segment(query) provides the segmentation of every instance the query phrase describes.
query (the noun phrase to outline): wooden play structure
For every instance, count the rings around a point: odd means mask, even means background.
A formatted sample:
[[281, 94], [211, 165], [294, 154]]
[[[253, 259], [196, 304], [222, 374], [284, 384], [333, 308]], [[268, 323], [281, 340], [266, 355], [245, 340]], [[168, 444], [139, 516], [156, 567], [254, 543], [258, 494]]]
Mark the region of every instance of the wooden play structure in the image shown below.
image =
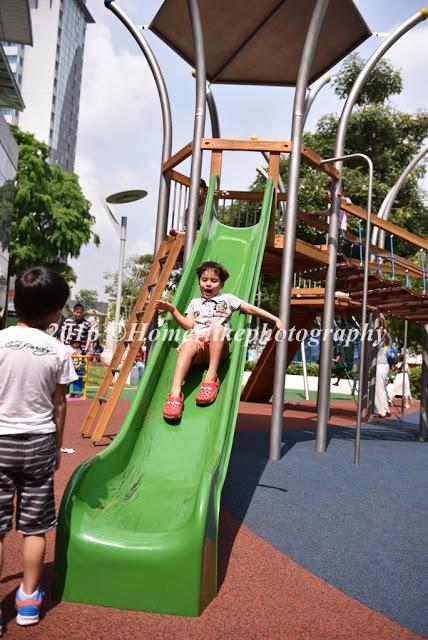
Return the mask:
[[[138, 350], [143, 343], [154, 316], [153, 301], [161, 296], [176, 264], [181, 259], [185, 236], [184, 228], [190, 178], [177, 170], [178, 166], [192, 154], [193, 144], [189, 143], [170, 158], [163, 166], [164, 173], [171, 180], [173, 192], [169, 216], [169, 227], [179, 231], [176, 237], [166, 236], [154, 259], [152, 268], [139, 297], [129, 317], [124, 337], [119, 343], [82, 427], [81, 434], [90, 437], [95, 444], [103, 435], [122, 391]], [[234, 221], [236, 225], [249, 226], [253, 221], [263, 197], [263, 192], [225, 190], [220, 188], [224, 152], [251, 152], [268, 154], [267, 174], [274, 180], [275, 192], [270, 226], [264, 253], [262, 273], [272, 275], [280, 274], [283, 246], [283, 212], [282, 207], [287, 195], [278, 191], [280, 156], [291, 152], [291, 141], [241, 140], [205, 138], [201, 142], [201, 150], [211, 153], [210, 174], [218, 177], [217, 206], [216, 210], [219, 218], [235, 207], [238, 211]], [[369, 280], [369, 303], [371, 312], [379, 312], [421, 323], [428, 323], [428, 295], [414, 293], [405, 283], [395, 279], [391, 280], [391, 275], [421, 280], [425, 277], [422, 268], [396, 254], [392, 255], [387, 251], [371, 245], [371, 250], [383, 263], [373, 262]], [[304, 285], [292, 288], [291, 307], [291, 318], [297, 334], [300, 329], [310, 330], [324, 303], [324, 284], [328, 266], [328, 255], [324, 248], [296, 238], [294, 266], [295, 278]], [[360, 260], [341, 256], [337, 271], [337, 284], [335, 306], [337, 315], [358, 315], [361, 310], [363, 271]], [[276, 341], [273, 335], [266, 345], [242, 393], [241, 400], [253, 402], [269, 402], [272, 395]], [[373, 216], [371, 224], [412, 244], [420, 250], [428, 253], [428, 241], [392, 223]], [[303, 145], [301, 150], [302, 158], [314, 168], [331, 177], [336, 177], [337, 172], [330, 164], [322, 164], [322, 158], [314, 151]], [[328, 231], [328, 225], [306, 212], [298, 211], [300, 221], [321, 231]], [[357, 206], [343, 204], [343, 208], [359, 220], [366, 221], [368, 212]], [[300, 344], [298, 340], [289, 342], [288, 363], [292, 360]], [[357, 247], [360, 241], [358, 237], [348, 232], [347, 241]]]

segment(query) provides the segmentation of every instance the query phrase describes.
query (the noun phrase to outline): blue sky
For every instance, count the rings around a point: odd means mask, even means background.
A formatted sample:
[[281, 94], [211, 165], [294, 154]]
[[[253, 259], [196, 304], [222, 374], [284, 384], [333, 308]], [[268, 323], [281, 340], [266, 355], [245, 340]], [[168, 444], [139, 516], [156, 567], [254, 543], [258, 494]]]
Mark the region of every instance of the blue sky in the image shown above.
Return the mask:
[[[102, 239], [99, 249], [91, 245], [83, 248], [79, 259], [70, 262], [78, 277], [74, 292], [82, 288], [98, 289], [99, 300], [105, 300], [103, 273], [117, 269], [119, 246], [118, 238], [98, 201], [98, 197], [129, 188], [142, 188], [148, 190], [148, 197], [137, 203], [116, 207], [115, 214], [128, 217], [128, 234], [126, 256], [152, 252], [153, 248], [162, 138], [162, 121], [156, 88], [144, 57], [128, 32], [113, 14], [105, 8], [103, 0], [87, 0], [87, 5], [97, 23], [87, 28], [75, 169], [86, 196], [92, 203], [92, 212], [97, 221], [95, 229]], [[289, 139], [294, 89], [282, 88], [213, 85], [212, 89], [218, 107], [222, 137], [248, 138], [253, 135], [266, 139]], [[195, 86], [190, 67], [150, 31], [143, 31], [159, 62], [169, 91], [173, 118], [173, 153], [192, 139]], [[393, 101], [400, 109], [413, 112], [428, 106], [426, 61], [428, 57], [428, 26], [427, 21], [420, 24], [402, 38], [389, 52], [388, 57], [402, 72], [404, 84], [403, 92]], [[356, 0], [356, 4], [371, 29], [376, 32], [389, 32], [421, 9], [421, 0]], [[223, 188], [246, 189], [252, 180], [260, 158], [254, 154], [226, 154], [222, 179]], [[162, 4], [161, 0], [119, 0], [118, 4], [138, 24], [148, 24]], [[340, 112], [342, 104], [328, 85], [321, 92], [314, 103], [306, 125], [307, 130], [313, 130], [319, 117], [325, 113]], [[358, 49], [365, 59], [380, 43], [379, 38], [372, 37]], [[212, 135], [207, 116], [206, 133]], [[207, 157], [202, 174], [207, 174]]]

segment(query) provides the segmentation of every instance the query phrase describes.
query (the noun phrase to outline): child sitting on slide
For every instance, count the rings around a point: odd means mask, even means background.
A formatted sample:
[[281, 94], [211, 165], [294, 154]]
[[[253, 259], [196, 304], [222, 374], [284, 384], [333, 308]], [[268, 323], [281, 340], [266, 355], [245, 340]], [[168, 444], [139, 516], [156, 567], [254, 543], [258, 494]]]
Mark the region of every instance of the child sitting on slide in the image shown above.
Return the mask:
[[178, 356], [171, 389], [164, 406], [163, 415], [165, 419], [178, 421], [182, 413], [184, 398], [181, 387], [190, 367], [194, 364], [208, 364], [208, 370], [196, 398], [197, 405], [206, 406], [215, 401], [218, 393], [220, 382], [217, 376], [217, 372], [220, 361], [229, 355], [229, 332], [232, 313], [236, 310], [265, 319], [275, 324], [278, 330], [283, 331], [284, 326], [280, 319], [267, 311], [246, 302], [231, 294], [222, 294], [221, 290], [229, 275], [224, 266], [215, 262], [204, 262], [197, 269], [201, 297], [192, 299], [183, 316], [173, 304], [160, 300], [155, 301], [155, 309], [168, 311], [183, 329], [189, 330], [178, 348]]

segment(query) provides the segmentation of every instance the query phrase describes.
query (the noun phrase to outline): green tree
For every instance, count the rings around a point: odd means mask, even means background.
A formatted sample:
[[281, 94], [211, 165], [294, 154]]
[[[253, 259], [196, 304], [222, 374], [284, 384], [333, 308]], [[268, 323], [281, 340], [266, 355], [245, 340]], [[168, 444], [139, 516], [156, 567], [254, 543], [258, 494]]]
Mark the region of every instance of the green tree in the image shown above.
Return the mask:
[[[121, 316], [127, 318], [132, 310], [143, 287], [153, 262], [153, 254], [133, 255], [125, 261], [124, 270], [124, 275], [122, 287], [122, 297]], [[164, 292], [163, 297], [168, 300], [172, 298], [180, 280], [182, 269], [181, 264], [178, 262], [172, 272]], [[105, 291], [110, 297], [115, 299], [117, 293], [118, 271], [104, 273], [103, 276], [107, 283], [105, 287]], [[110, 306], [110, 315], [109, 320], [113, 319], [115, 312], [115, 303]]]
[[75, 258], [79, 256], [81, 247], [93, 240], [95, 244], [99, 245], [99, 237], [91, 230], [96, 220], [90, 213], [90, 202], [83, 196], [76, 174], [66, 173], [58, 166], [49, 164], [49, 150], [46, 144], [37, 140], [32, 134], [20, 131], [17, 127], [11, 126], [12, 131], [19, 146], [19, 158], [15, 184], [16, 188], [9, 239], [9, 260], [12, 274], [38, 264], [54, 268], [68, 279], [75, 279], [73, 271], [66, 261], [71, 257]]
[[[420, 111], [414, 114], [403, 112], [395, 108], [390, 99], [392, 95], [401, 92], [401, 76], [388, 61], [381, 61], [375, 68], [350, 119], [346, 138], [345, 153], [361, 152], [369, 155], [374, 164], [373, 211], [377, 212], [385, 197], [411, 159], [417, 154], [428, 134], [428, 111]], [[399, 193], [391, 212], [389, 219], [397, 225], [423, 237], [428, 237], [428, 208], [425, 203], [427, 195], [418, 183], [426, 172], [425, 163], [419, 163]], [[301, 176], [299, 190], [299, 208], [306, 212], [327, 208], [325, 198], [330, 185], [329, 178], [303, 161], [301, 165]], [[304, 133], [304, 143], [325, 158], [333, 155], [338, 122], [337, 114], [327, 114], [320, 118], [314, 132]], [[356, 205], [367, 208], [367, 170], [359, 161], [346, 163], [344, 169], [345, 193]], [[340, 98], [346, 98], [352, 85], [365, 63], [358, 54], [351, 54], [343, 64], [335, 80], [335, 91]], [[405, 257], [417, 259], [417, 248], [395, 237], [395, 252]], [[318, 240], [319, 232], [300, 222], [297, 228], [298, 237], [313, 242]], [[288, 175], [288, 158], [281, 159], [281, 175], [286, 185]], [[350, 215], [349, 230], [357, 230], [357, 221]], [[259, 189], [263, 180], [259, 176], [252, 185]]]
[[[138, 297], [150, 270], [153, 259], [153, 254], [145, 254], [140, 256], [136, 255], [130, 257], [125, 261], [122, 288], [122, 301], [121, 316], [128, 317]], [[118, 271], [113, 272], [107, 272], [103, 274], [103, 278], [108, 282], [105, 288], [105, 292], [111, 297], [115, 298], [117, 293]], [[109, 307], [113, 318], [115, 311], [115, 306], [114, 304]]]
[[[391, 96], [401, 92], [402, 86], [400, 73], [387, 61], [383, 60], [373, 70], [369, 81], [359, 97], [357, 105], [350, 119], [345, 144], [345, 153], [361, 152], [367, 154], [372, 159], [374, 167], [373, 200], [373, 213], [377, 212], [385, 197], [404, 169], [420, 149], [428, 135], [428, 112], [423, 110], [413, 114], [400, 111], [392, 103]], [[424, 238], [428, 238], [428, 218], [427, 195], [418, 182], [426, 174], [426, 165], [421, 162], [414, 170], [399, 193], [390, 214], [390, 221]], [[305, 212], [327, 209], [326, 195], [330, 187], [330, 178], [301, 161], [298, 208]], [[333, 156], [338, 122], [337, 114], [327, 114], [320, 118], [314, 132], [304, 133], [304, 143], [325, 158]], [[367, 209], [367, 169], [359, 161], [345, 163], [343, 172], [345, 185], [344, 193], [356, 204]], [[346, 98], [364, 63], [359, 54], [351, 54], [343, 64], [335, 80], [335, 92], [342, 100]], [[394, 237], [394, 252], [415, 262], [419, 262], [418, 248]], [[319, 242], [320, 232], [299, 221], [297, 225], [297, 237], [313, 243]], [[414, 325], [408, 335], [414, 349], [420, 344], [420, 329]], [[283, 180], [287, 185], [288, 171], [288, 157], [282, 157], [280, 169]], [[358, 227], [357, 219], [349, 216], [349, 230], [355, 232]], [[263, 179], [259, 175], [251, 187], [257, 190], [262, 188]], [[272, 286], [262, 293], [271, 300], [275, 295]], [[385, 240], [389, 249], [389, 235]]]
[[81, 288], [77, 294], [77, 301], [84, 305], [86, 310], [92, 309], [96, 309], [98, 301], [98, 294], [96, 289], [89, 289]]

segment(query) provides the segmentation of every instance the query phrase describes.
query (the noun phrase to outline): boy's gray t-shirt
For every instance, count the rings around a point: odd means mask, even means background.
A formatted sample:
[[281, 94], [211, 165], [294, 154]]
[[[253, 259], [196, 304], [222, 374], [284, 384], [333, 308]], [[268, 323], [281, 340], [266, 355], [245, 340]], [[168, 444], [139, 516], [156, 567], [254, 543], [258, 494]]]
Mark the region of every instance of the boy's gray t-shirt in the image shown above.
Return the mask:
[[222, 325], [230, 329], [230, 321], [233, 312], [239, 308], [243, 300], [232, 294], [227, 293], [220, 294], [211, 299], [199, 298], [194, 298], [187, 307], [185, 314], [192, 314], [195, 320], [191, 333], [199, 333], [209, 328], [213, 325]]

